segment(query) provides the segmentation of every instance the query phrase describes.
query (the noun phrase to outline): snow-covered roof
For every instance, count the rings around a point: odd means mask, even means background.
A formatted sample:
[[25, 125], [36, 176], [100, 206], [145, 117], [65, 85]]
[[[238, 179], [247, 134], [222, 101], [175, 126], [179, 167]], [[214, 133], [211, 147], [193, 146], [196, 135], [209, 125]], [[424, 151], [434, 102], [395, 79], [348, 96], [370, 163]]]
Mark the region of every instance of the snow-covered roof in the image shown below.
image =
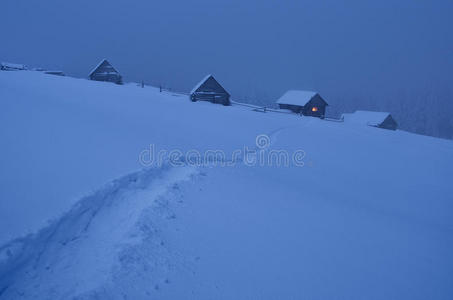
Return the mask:
[[114, 70], [119, 74], [118, 70], [111, 65], [110, 62], [107, 61], [107, 59], [103, 59], [96, 67], [92, 69], [92, 70], [89, 74], [90, 77], [98, 68], [102, 66], [102, 64], [106, 63], [107, 64]]
[[213, 76], [210, 74], [207, 75], [196, 85], [195, 86], [191, 91], [190, 94], [191, 94], [195, 93], [198, 88], [203, 84], [211, 77]]
[[342, 119], [346, 122], [358, 123], [371, 126], [378, 126], [382, 124], [389, 115], [390, 117], [390, 113], [386, 112], [365, 111], [361, 111], [359, 110], [353, 113], [346, 113], [342, 115]]
[[27, 66], [23, 64], [10, 63], [6, 62], [1, 62], [0, 64], [2, 68], [12, 69], [21, 70], [26, 70], [27, 68]]
[[317, 95], [317, 93], [312, 91], [290, 90], [283, 95], [283, 96], [278, 99], [277, 104], [287, 104], [301, 106], [305, 106], [311, 99]]

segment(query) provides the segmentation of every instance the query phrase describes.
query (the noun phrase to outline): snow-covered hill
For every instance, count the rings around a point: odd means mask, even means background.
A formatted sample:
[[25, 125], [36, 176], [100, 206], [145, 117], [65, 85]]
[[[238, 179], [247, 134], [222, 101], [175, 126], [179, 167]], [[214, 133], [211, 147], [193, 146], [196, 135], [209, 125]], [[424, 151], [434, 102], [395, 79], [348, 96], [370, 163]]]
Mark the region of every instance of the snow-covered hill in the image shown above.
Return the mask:
[[[268, 298], [327, 299], [449, 299], [453, 293], [453, 186], [453, 142], [406, 133], [275, 113], [260, 113], [244, 107], [225, 107], [208, 103], [191, 103], [186, 96], [133, 85], [120, 86], [78, 79], [52, 76], [31, 72], [0, 72], [0, 182], [0, 299], [65, 299], [69, 298], [196, 299]], [[236, 150], [256, 149], [257, 159], [273, 150], [304, 151], [303, 164], [282, 166], [254, 163], [242, 156], [229, 166], [219, 166], [216, 162], [196, 167], [189, 160], [177, 165], [169, 163], [144, 168], [138, 159], [151, 144], [158, 150], [178, 150], [185, 154], [190, 151], [223, 150], [228, 159]], [[256, 144], [256, 136], [266, 137], [269, 149]]]

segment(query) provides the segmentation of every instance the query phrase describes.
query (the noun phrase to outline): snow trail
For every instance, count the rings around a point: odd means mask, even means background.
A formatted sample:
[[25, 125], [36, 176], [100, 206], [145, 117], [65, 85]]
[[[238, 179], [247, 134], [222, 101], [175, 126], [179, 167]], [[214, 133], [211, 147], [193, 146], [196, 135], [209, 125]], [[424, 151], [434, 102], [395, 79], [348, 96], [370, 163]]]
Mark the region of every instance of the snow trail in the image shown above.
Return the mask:
[[[169, 219], [173, 217], [167, 203], [178, 196], [178, 183], [193, 179], [197, 173], [196, 169], [188, 166], [176, 167], [165, 165], [159, 168], [146, 169], [115, 180], [93, 194], [82, 199], [68, 212], [35, 234], [14, 240], [0, 248], [0, 299], [21, 298], [40, 298], [47, 297], [55, 299], [78, 297], [90, 297], [98, 294], [104, 285], [114, 281], [115, 274], [120, 273], [125, 261], [131, 258], [130, 249], [147, 241], [149, 253], [160, 266], [160, 272], [164, 272], [169, 263], [170, 252], [159, 238], [157, 227], [152, 226], [152, 222], [159, 222], [158, 218]], [[155, 218], [144, 223], [141, 217], [148, 210], [152, 210], [151, 216]]]

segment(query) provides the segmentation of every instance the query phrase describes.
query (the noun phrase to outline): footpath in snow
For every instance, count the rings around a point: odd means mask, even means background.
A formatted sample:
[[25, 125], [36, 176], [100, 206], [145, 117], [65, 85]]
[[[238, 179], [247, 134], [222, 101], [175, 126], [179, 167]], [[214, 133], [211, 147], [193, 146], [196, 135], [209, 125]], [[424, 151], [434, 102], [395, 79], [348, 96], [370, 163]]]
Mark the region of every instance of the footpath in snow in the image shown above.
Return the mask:
[[[78, 297], [92, 297], [106, 289], [109, 284], [114, 285], [116, 279], [121, 278], [121, 273], [134, 264], [144, 268], [142, 275], [148, 276], [151, 290], [158, 287], [160, 278], [156, 273], [164, 272], [174, 264], [176, 260], [159, 235], [158, 223], [173, 217], [168, 202], [179, 201], [178, 184], [184, 181], [190, 181], [197, 175], [196, 170], [190, 167], [171, 167], [167, 165], [160, 168], [147, 169], [124, 177], [114, 181], [93, 194], [82, 199], [67, 213], [36, 234], [15, 240], [0, 248], [0, 298], [9, 299], [19, 298], [34, 299], [58, 299]], [[148, 215], [153, 215], [152, 220], [142, 220], [142, 215], [148, 211]], [[156, 287], [151, 286], [154, 279]]]

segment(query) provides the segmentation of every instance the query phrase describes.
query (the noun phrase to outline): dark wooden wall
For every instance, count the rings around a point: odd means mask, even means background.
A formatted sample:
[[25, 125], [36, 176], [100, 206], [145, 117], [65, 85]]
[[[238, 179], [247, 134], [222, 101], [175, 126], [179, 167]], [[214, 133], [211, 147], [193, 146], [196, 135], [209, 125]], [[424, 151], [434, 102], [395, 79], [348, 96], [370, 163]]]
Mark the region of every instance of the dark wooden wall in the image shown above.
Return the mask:
[[396, 130], [398, 126], [396, 122], [390, 114], [378, 127], [381, 128], [392, 130]]
[[[311, 99], [305, 106], [301, 106], [288, 104], [279, 104], [279, 108], [282, 109], [286, 109], [290, 110], [295, 113], [306, 115], [306, 116], [323, 117], [325, 116], [326, 106], [327, 106], [325, 101], [318, 95], [317, 95]], [[319, 111], [313, 112], [312, 110], [313, 107], [317, 107]]]
[[190, 95], [191, 101], [208, 101], [214, 103], [221, 104], [226, 106], [230, 105], [230, 95], [226, 91], [213, 77], [209, 77], [205, 82]]
[[90, 78], [91, 80], [112, 82], [118, 84], [122, 84], [122, 77], [116, 70], [116, 69], [107, 62], [105, 60], [91, 75], [90, 73]]

